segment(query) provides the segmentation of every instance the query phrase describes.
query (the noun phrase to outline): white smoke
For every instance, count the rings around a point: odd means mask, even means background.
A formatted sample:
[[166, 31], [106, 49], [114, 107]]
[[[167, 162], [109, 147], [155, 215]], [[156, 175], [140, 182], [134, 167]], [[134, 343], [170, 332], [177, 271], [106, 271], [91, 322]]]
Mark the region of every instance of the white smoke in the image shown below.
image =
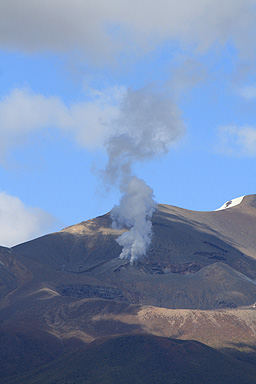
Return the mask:
[[127, 184], [132, 174], [132, 166], [135, 161], [145, 161], [167, 153], [171, 146], [185, 133], [185, 129], [180, 112], [170, 96], [164, 91], [155, 90], [150, 87], [145, 87], [138, 90], [128, 89], [121, 102], [119, 116], [112, 123], [115, 129], [115, 134], [110, 137], [106, 144], [108, 157], [108, 163], [104, 175], [106, 181], [112, 183], [118, 181], [122, 183]]
[[129, 182], [120, 201], [120, 204], [112, 209], [111, 216], [113, 220], [113, 224], [114, 228], [127, 227], [131, 230], [123, 233], [117, 240], [118, 244], [123, 247], [120, 257], [122, 259], [129, 259], [132, 264], [133, 262], [139, 258], [146, 255], [146, 252], [151, 241], [152, 227], [151, 219], [156, 207], [156, 205], [153, 199], [153, 190], [142, 180], [136, 177], [132, 177]]
[[117, 240], [118, 244], [123, 247], [120, 258], [130, 260], [131, 263], [145, 255], [151, 241], [152, 227], [151, 219], [156, 207], [153, 197], [153, 190], [142, 180], [134, 176], [132, 168], [134, 162], [148, 160], [168, 152], [172, 144], [184, 134], [185, 130], [179, 111], [170, 97], [164, 92], [154, 91], [149, 87], [138, 90], [128, 90], [121, 103], [119, 117], [113, 122], [116, 132], [107, 142], [108, 163], [105, 170], [104, 178], [109, 183], [119, 182], [120, 189], [123, 194], [119, 206], [115, 206], [111, 213], [114, 227], [125, 227], [131, 229], [122, 234]]

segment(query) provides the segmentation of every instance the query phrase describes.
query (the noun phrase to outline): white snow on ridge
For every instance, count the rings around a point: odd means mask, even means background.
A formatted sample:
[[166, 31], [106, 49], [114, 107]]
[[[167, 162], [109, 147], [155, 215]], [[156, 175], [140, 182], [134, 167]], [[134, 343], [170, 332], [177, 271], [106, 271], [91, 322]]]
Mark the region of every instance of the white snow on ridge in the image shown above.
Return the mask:
[[236, 198], [226, 202], [226, 203], [219, 208], [214, 211], [222, 210], [233, 207], [241, 203], [244, 197], [245, 196], [241, 196], [241, 197]]

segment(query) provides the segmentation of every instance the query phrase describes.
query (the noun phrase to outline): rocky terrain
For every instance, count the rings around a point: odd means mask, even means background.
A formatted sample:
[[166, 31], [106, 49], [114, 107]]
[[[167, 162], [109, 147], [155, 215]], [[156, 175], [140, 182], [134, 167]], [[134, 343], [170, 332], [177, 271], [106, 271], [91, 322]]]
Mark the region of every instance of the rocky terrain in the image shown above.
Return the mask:
[[[1, 366], [0, 383], [99, 383], [99, 369], [87, 370], [81, 367], [105, 367], [105, 383], [119, 383], [118, 374], [123, 375], [126, 369], [136, 371], [136, 378], [126, 374], [128, 382], [149, 383], [146, 373], [140, 376], [139, 371], [144, 372], [146, 366], [151, 367], [156, 351], [163, 357], [150, 372], [160, 383], [187, 383], [189, 372], [203, 382], [212, 383], [253, 383], [252, 376], [256, 377], [256, 268], [256, 195], [244, 196], [240, 204], [212, 212], [197, 212], [160, 204], [152, 219], [153, 229], [152, 241], [146, 257], [132, 265], [126, 260], [118, 259], [121, 249], [115, 240], [125, 229], [120, 230], [112, 229], [110, 214], [104, 215], [11, 248], [0, 247], [0, 298]], [[120, 347], [125, 361], [130, 361], [134, 357], [132, 365], [119, 360], [114, 368], [109, 360], [109, 348], [118, 351]], [[164, 371], [169, 372], [167, 366], [178, 373], [163, 375], [160, 370], [161, 363]], [[198, 362], [207, 357], [207, 363], [197, 364], [191, 356], [194, 352]], [[147, 359], [143, 360], [145, 344], [147, 348]], [[208, 368], [202, 371], [202, 364]], [[66, 362], [73, 360], [69, 367]], [[180, 356], [180, 364], [175, 356]]]

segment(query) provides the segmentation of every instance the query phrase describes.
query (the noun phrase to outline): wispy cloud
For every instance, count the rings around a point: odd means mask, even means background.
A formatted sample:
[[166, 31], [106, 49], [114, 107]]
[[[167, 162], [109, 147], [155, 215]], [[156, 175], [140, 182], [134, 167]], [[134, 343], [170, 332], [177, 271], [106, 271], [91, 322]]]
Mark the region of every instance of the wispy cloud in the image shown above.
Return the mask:
[[50, 230], [55, 219], [49, 214], [41, 209], [26, 206], [19, 198], [9, 195], [3, 192], [0, 192], [0, 245], [9, 247], [38, 236]]
[[227, 155], [234, 156], [239, 156], [248, 157], [256, 156], [256, 127], [246, 126], [241, 127], [233, 126], [224, 126], [219, 128], [218, 132], [219, 142], [217, 147], [218, 151]]
[[239, 91], [240, 96], [247, 100], [252, 100], [256, 99], [256, 86], [243, 86]]
[[73, 104], [69, 106], [65, 105], [59, 97], [46, 97], [43, 95], [34, 93], [30, 90], [24, 89], [15, 89], [0, 101], [0, 132], [1, 136], [0, 149], [0, 155], [4, 155], [10, 148], [22, 145], [31, 132], [37, 131], [47, 128], [55, 128], [60, 129], [63, 133], [69, 134], [82, 146], [92, 149], [102, 146], [104, 142], [114, 129], [109, 122], [118, 117], [118, 105], [120, 98], [124, 91], [124, 88], [112, 88], [97, 94], [90, 100]]

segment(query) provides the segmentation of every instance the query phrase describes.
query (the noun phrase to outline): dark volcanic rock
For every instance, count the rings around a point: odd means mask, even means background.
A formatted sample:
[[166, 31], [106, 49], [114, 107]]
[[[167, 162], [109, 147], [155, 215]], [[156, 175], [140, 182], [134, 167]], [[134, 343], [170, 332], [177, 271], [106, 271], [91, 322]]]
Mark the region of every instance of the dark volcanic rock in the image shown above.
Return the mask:
[[56, 291], [63, 296], [68, 296], [76, 298], [98, 298], [108, 300], [114, 300], [129, 303], [128, 299], [124, 296], [121, 290], [113, 287], [95, 286], [90, 285], [86, 284], [64, 284], [56, 287]]
[[181, 275], [191, 274], [194, 273], [198, 272], [201, 268], [201, 266], [195, 263], [182, 263], [180, 264], [169, 264], [165, 267], [164, 272], [165, 273], [177, 273]]
[[221, 300], [218, 304], [218, 307], [221, 308], [237, 308], [237, 305], [234, 303], [225, 301], [224, 299], [222, 302]]
[[[201, 268], [201, 266], [195, 263], [173, 263], [175, 264], [167, 263], [161, 263], [163, 264], [149, 262], [146, 260], [141, 260], [143, 261], [138, 261], [135, 266], [132, 267], [151, 275], [155, 274], [158, 275], [172, 273], [176, 273], [181, 275], [192, 274], [198, 272]], [[126, 263], [121, 265], [114, 270], [114, 272], [120, 272], [123, 268], [123, 270], [131, 267], [130, 263]]]

